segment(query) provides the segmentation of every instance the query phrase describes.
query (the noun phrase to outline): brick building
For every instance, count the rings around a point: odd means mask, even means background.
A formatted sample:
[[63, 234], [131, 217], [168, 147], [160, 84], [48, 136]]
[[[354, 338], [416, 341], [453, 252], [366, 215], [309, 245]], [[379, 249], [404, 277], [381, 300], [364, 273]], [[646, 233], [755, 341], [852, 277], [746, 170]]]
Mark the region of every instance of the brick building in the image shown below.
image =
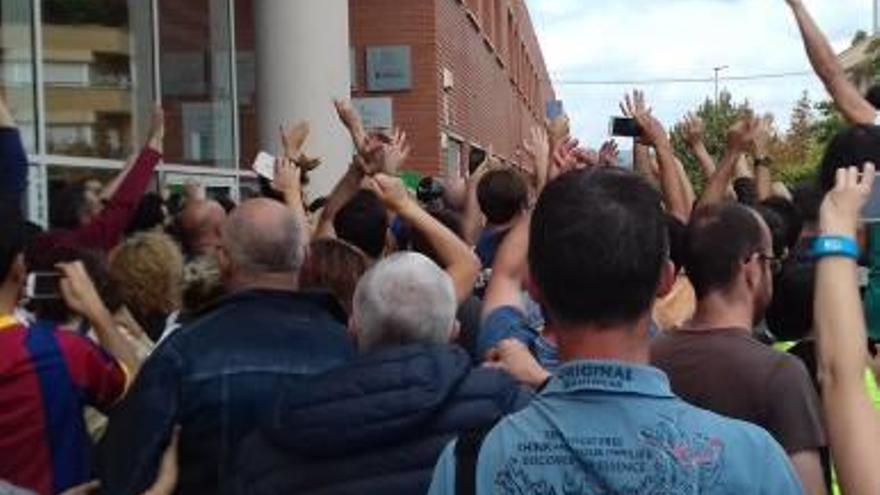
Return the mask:
[[[531, 126], [544, 121], [546, 103], [555, 99], [539, 44], [524, 0], [349, 0], [352, 55], [352, 95], [360, 105], [367, 99], [380, 115], [407, 131], [413, 150], [409, 167], [422, 174], [437, 175], [460, 173], [465, 170], [470, 149], [492, 147], [495, 154], [508, 161], [525, 164], [522, 142]], [[383, 70], [390, 70], [392, 81], [382, 81]]]

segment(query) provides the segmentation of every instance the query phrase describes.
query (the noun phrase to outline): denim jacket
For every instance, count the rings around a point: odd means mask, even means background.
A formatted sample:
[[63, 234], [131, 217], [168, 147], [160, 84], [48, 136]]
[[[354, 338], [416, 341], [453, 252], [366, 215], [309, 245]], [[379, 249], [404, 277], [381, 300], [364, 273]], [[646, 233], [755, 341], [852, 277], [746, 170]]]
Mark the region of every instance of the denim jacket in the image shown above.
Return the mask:
[[332, 312], [328, 299], [315, 295], [256, 290], [240, 293], [227, 298], [202, 318], [176, 332], [160, 345], [145, 363], [126, 399], [113, 411], [101, 450], [101, 476], [104, 492], [116, 495], [140, 494], [152, 484], [164, 449], [176, 423], [182, 427], [179, 451], [180, 474], [177, 494], [202, 494], [218, 492], [225, 482], [240, 441], [256, 428], [273, 403], [281, 381], [303, 379], [349, 361], [355, 355], [339, 313]]

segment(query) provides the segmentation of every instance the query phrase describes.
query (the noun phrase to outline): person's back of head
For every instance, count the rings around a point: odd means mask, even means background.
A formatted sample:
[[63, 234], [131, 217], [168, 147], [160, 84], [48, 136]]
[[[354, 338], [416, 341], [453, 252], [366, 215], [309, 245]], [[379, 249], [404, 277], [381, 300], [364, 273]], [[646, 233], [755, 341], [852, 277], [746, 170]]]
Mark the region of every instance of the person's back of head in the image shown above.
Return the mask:
[[865, 163], [870, 162], [876, 164], [880, 163], [880, 127], [872, 125], [858, 125], [846, 128], [838, 133], [828, 145], [820, 167], [819, 182], [823, 193], [831, 190], [834, 186], [837, 169], [855, 166], [861, 168]]
[[[774, 196], [761, 201], [760, 205], [771, 210], [781, 217], [784, 227], [784, 233], [783, 246], [790, 251], [794, 249], [797, 244], [803, 229], [804, 221], [798, 207], [791, 201], [785, 198]], [[774, 248], [776, 248], [775, 240], [774, 237]]]
[[349, 315], [351, 314], [354, 294], [358, 282], [369, 266], [369, 260], [366, 255], [357, 248], [343, 241], [336, 239], [318, 239], [311, 243], [299, 273], [299, 288], [303, 290], [327, 290], [335, 296]]
[[749, 177], [741, 177], [734, 180], [733, 184], [733, 188], [736, 194], [737, 200], [740, 203], [749, 206], [755, 206], [758, 202], [758, 196], [757, 187], [755, 183], [755, 180]]
[[189, 202], [177, 216], [173, 226], [173, 232], [183, 248], [184, 255], [188, 257], [196, 257], [209, 254], [216, 248], [220, 241], [222, 226], [227, 217], [226, 212], [220, 204], [211, 200], [199, 200]]
[[341, 239], [357, 247], [374, 260], [381, 257], [385, 249], [389, 224], [386, 210], [380, 199], [374, 192], [366, 190], [360, 190], [339, 210], [334, 218], [333, 225], [337, 235]]
[[302, 233], [294, 215], [288, 208], [274, 200], [259, 198], [244, 202], [229, 216], [222, 228], [221, 268], [225, 281], [235, 286], [240, 284], [260, 286], [265, 283], [282, 288], [292, 287], [303, 258]]
[[397, 253], [379, 262], [363, 276], [357, 286], [354, 297], [353, 320], [359, 349], [364, 353], [379, 349], [414, 344], [446, 344], [454, 337], [455, 317], [457, 306], [452, 280], [446, 272], [425, 256], [414, 253]]
[[147, 318], [165, 316], [180, 309], [182, 303], [183, 271], [183, 258], [177, 245], [170, 237], [164, 234], [151, 232], [136, 234], [125, 241], [112, 252], [110, 258], [110, 272], [123, 304], [133, 313], [152, 339], [156, 341], [160, 335], [154, 335]]
[[776, 257], [782, 259], [786, 257], [788, 253], [787, 248], [788, 232], [785, 220], [779, 213], [771, 208], [762, 205], [758, 205], [753, 208], [761, 217], [769, 229], [773, 245], [773, 252]]
[[604, 168], [596, 171], [579, 171], [567, 173], [550, 183], [541, 194], [532, 217], [528, 258], [532, 278], [552, 323], [571, 327], [588, 325], [601, 328], [637, 322], [647, 314], [655, 298], [663, 271], [667, 269], [668, 249], [667, 227], [660, 196], [646, 181], [635, 174], [619, 169]]
[[477, 197], [480, 208], [490, 225], [503, 225], [509, 223], [528, 207], [528, 187], [521, 175], [511, 169], [499, 169], [488, 172], [480, 181], [477, 187]]
[[705, 207], [695, 211], [688, 226], [687, 237], [687, 272], [699, 300], [716, 291], [724, 291], [729, 289], [750, 257], [762, 251], [762, 234], [761, 223], [755, 212], [747, 207], [737, 203], [729, 202]]
[[165, 226], [167, 215], [167, 209], [161, 196], [157, 193], [153, 192], [149, 192], [142, 197], [134, 216], [125, 230], [125, 235], [132, 235], [141, 232], [148, 232], [163, 228]]
[[60, 229], [73, 230], [87, 223], [90, 217], [89, 210], [90, 210], [86, 196], [86, 186], [82, 183], [74, 183], [61, 186], [53, 190], [51, 194], [49, 210], [49, 224], [51, 229]]
[[807, 230], [812, 230], [816, 228], [818, 224], [819, 211], [824, 195], [819, 184], [814, 181], [806, 181], [797, 185], [793, 191], [793, 201], [802, 221], [802, 229]]

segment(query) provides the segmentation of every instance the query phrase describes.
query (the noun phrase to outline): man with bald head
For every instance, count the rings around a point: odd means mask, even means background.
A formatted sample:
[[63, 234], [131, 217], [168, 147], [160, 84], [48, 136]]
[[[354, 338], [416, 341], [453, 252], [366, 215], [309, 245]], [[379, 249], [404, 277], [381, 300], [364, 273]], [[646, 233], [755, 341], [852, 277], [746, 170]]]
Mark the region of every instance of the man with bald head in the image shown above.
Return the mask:
[[223, 283], [229, 295], [201, 318], [167, 338], [144, 365], [124, 402], [113, 413], [102, 449], [102, 484], [107, 494], [139, 494], [147, 488], [155, 476], [163, 450], [177, 424], [181, 428], [179, 494], [218, 493], [226, 483], [231, 460], [241, 440], [256, 427], [274, 401], [280, 383], [293, 383], [346, 362], [355, 354], [346, 333], [345, 316], [329, 299], [296, 293], [296, 277], [302, 261], [305, 236], [292, 212], [277, 201], [257, 199], [243, 203], [222, 224], [217, 252]]
[[220, 244], [221, 229], [226, 218], [226, 213], [222, 206], [216, 201], [202, 199], [189, 202], [177, 218], [178, 233], [186, 256], [192, 258], [212, 254]]

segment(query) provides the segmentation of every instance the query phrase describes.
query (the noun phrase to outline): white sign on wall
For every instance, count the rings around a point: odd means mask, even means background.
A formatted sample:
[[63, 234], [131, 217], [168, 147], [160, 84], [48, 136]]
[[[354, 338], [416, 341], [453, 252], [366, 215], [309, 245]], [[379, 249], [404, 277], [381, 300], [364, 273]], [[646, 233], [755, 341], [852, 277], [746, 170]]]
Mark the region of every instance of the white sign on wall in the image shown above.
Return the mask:
[[393, 105], [391, 97], [370, 97], [366, 98], [354, 98], [352, 101], [353, 106], [357, 109], [361, 116], [365, 127], [368, 131], [391, 131], [393, 128]]

